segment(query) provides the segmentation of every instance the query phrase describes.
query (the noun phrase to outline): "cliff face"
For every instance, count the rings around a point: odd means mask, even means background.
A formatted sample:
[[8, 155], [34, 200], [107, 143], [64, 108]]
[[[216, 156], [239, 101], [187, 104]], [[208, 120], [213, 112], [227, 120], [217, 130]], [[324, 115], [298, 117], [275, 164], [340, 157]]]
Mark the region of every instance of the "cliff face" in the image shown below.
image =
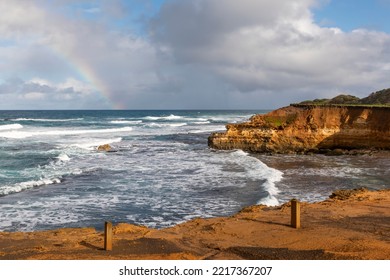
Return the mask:
[[316, 152], [329, 149], [333, 150], [338, 149], [390, 149], [390, 107], [321, 106], [302, 105], [285, 107], [263, 115], [254, 115], [249, 122], [238, 124], [228, 124], [226, 133], [214, 133], [209, 138], [209, 146], [218, 149], [242, 149], [248, 151], [257, 152], [293, 153]]

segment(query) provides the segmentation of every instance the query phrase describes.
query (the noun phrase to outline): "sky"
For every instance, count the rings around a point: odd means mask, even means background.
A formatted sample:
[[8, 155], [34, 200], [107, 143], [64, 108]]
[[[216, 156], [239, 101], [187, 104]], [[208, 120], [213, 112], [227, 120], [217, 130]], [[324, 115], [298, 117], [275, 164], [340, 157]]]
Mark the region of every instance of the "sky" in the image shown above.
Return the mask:
[[0, 0], [0, 110], [29, 109], [33, 110], [48, 109], [272, 109], [309, 99], [334, 97], [339, 94], [350, 94], [361, 97], [390, 86], [390, 21], [385, 18], [390, 12], [390, 0], [169, 0]]

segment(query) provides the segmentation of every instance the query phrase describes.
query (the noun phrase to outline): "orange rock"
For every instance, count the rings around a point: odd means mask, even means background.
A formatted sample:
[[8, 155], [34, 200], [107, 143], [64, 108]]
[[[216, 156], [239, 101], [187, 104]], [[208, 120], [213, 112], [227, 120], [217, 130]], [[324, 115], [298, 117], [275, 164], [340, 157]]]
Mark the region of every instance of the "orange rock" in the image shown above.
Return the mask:
[[390, 149], [390, 122], [386, 121], [390, 118], [390, 107], [341, 106], [293, 105], [276, 110], [264, 115], [255, 115], [248, 122], [239, 124], [228, 124], [226, 133], [214, 133], [209, 138], [209, 146], [218, 149], [240, 149], [253, 152], [296, 153], [316, 152], [339, 149], [347, 150], [358, 149]]
[[113, 148], [108, 144], [103, 144], [105, 145], [101, 145], [97, 147], [97, 150], [100, 151], [105, 151], [107, 152], [112, 151]]

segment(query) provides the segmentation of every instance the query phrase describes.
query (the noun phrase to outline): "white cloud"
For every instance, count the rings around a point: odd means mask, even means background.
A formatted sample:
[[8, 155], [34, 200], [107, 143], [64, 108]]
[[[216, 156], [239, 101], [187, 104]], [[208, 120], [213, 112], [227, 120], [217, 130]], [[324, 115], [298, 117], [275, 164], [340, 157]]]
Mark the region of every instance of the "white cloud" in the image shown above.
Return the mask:
[[346, 33], [337, 28], [322, 28], [314, 22], [310, 9], [315, 3], [311, 1], [299, 1], [289, 0], [269, 1], [200, 0], [196, 1], [172, 1], [167, 4], [153, 24], [153, 35], [156, 42], [168, 50], [177, 65], [184, 64], [203, 65], [209, 72], [231, 87], [235, 93], [258, 92], [258, 100], [269, 91], [274, 91], [274, 96], [283, 95], [283, 92], [304, 96], [309, 89], [314, 96], [323, 95], [327, 90], [329, 94], [338, 94], [333, 91], [347, 91], [357, 94], [368, 94], [370, 90], [376, 90], [387, 86], [389, 72], [384, 70], [390, 61], [390, 38], [389, 34], [362, 30]]
[[[132, 32], [133, 26], [125, 27], [112, 20], [125, 18], [129, 13], [122, 1], [84, 1], [64, 0], [49, 1], [43, 0], [31, 1], [20, 0], [16, 1], [0, 1], [0, 82], [0, 99], [3, 108], [30, 106], [53, 108], [73, 107], [102, 108], [109, 107], [109, 103], [101, 94], [109, 95], [114, 104], [133, 108], [270, 108], [309, 98], [332, 96], [341, 92], [363, 95], [387, 87], [390, 68], [390, 34], [363, 30], [344, 32], [338, 28], [323, 28], [313, 20], [312, 9], [325, 4], [327, 0], [316, 1], [312, 0], [170, 0], [163, 5], [160, 11], [149, 23], [150, 38], [146, 34], [137, 35]], [[93, 18], [82, 18], [87, 14]], [[75, 4], [78, 8], [71, 10]]]
[[[25, 82], [34, 78], [45, 79], [54, 94], [60, 96], [66, 88], [76, 92], [97, 100], [96, 95], [99, 90], [101, 94], [110, 94], [113, 101], [119, 104], [124, 104], [141, 90], [150, 85], [154, 86], [157, 79], [154, 73], [155, 57], [155, 52], [153, 47], [143, 39], [114, 29], [104, 21], [93, 21], [69, 15], [69, 10], [63, 15], [60, 3], [68, 5], [69, 1], [57, 1], [55, 6], [49, 1], [14, 1], [6, 4], [0, 3], [0, 37], [5, 37], [11, 42], [10, 46], [3, 46], [0, 40], [0, 58], [4, 58], [0, 64], [0, 68], [4, 76], [0, 77], [6, 80], [10, 77], [15, 76], [21, 77]], [[123, 16], [124, 9], [120, 1], [101, 1], [101, 11], [102, 17]], [[107, 100], [99, 105], [92, 99], [84, 104], [92, 104], [100, 108], [108, 106]], [[54, 98], [47, 98], [47, 103], [50, 108], [57, 105], [48, 102], [55, 102]], [[2, 84], [3, 91], [10, 88], [7, 84]], [[40, 84], [39, 90], [44, 91], [48, 89]], [[14, 87], [14, 95], [18, 94], [18, 90]], [[6, 16], [7, 10], [12, 12]]]
[[91, 94], [96, 90], [89, 84], [73, 78], [67, 78], [63, 83], [59, 83], [57, 86], [59, 91], [64, 92], [65, 92], [69, 91], [87, 95]]

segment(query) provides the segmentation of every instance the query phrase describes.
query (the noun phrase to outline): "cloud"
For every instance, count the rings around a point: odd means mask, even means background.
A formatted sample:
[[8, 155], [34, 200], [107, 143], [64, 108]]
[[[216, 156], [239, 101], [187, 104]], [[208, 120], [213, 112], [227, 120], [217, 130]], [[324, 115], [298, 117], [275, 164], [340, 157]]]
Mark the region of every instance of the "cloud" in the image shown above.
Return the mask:
[[[123, 32], [107, 23], [106, 19], [113, 16], [118, 17], [123, 16], [120, 11], [126, 11], [120, 1], [101, 1], [101, 10], [99, 14], [104, 20], [75, 17], [70, 12], [68, 4], [84, 4], [70, 1], [56, 1], [54, 6], [51, 1], [26, 1], [24, 6], [16, 2], [0, 3], [0, 36], [7, 39], [10, 44], [3, 44], [0, 39], [0, 56], [3, 60], [0, 64], [0, 69], [7, 76], [0, 76], [3, 80], [13, 76], [17, 76], [26, 81], [36, 78], [46, 79], [57, 85], [71, 80], [88, 85], [78, 91], [84, 93], [94, 91], [94, 100], [84, 103], [99, 108], [106, 108], [111, 106], [106, 101], [99, 104], [95, 101], [98, 95], [109, 95], [115, 106], [129, 103], [133, 96], [141, 93], [145, 87], [153, 87], [157, 80], [154, 70], [154, 48], [145, 40], [135, 36], [130, 32]], [[48, 91], [52, 91], [54, 95], [59, 96], [60, 92], [56, 85], [51, 88], [30, 83], [29, 87], [34, 87], [37, 92], [43, 93], [42, 98], [46, 98]], [[48, 107], [58, 106], [53, 98], [49, 98], [45, 101]], [[10, 88], [7, 81], [3, 86], [3, 91]], [[66, 13], [62, 13], [64, 6], [68, 9]], [[15, 87], [15, 95], [21, 92]], [[72, 11], [77, 14], [79, 9]]]
[[[62, 84], [54, 85], [47, 81], [39, 79], [33, 79], [29, 81], [24, 81], [19, 78], [11, 78], [0, 84], [0, 94], [13, 94], [11, 93], [20, 94], [24, 94], [38, 92], [45, 94], [67, 93], [76, 94], [88, 94], [88, 88], [86, 91], [87, 86], [82, 86], [80, 81], [68, 80], [67, 82]], [[81, 91], [77, 89], [83, 89]]]
[[0, 109], [10, 109], [10, 105], [14, 106], [17, 109], [24, 109], [28, 108], [41, 109], [82, 109], [89, 104], [93, 106], [100, 106], [108, 101], [105, 100], [91, 88], [89, 84], [83, 82], [69, 77], [65, 82], [56, 84], [49, 81], [38, 78], [36, 78], [26, 81], [16, 77], [8, 79], [0, 83]]
[[11, 78], [13, 79], [8, 79], [2, 83], [0, 83], [0, 94], [8, 94], [17, 91], [18, 93], [21, 89], [24, 83], [23, 80], [22, 80], [18, 78]]
[[0, 33], [2, 36], [2, 38], [8, 38], [10, 37], [18, 39], [22, 39], [30, 31], [32, 36], [36, 34], [35, 33], [36, 27], [44, 28], [44, 22], [43, 18], [44, 12], [36, 6], [36, 4], [32, 1], [21, 0], [19, 1], [0, 1]]
[[[312, 0], [170, 0], [165, 2], [158, 13], [143, 19], [135, 24], [148, 24], [141, 28], [134, 26], [131, 7], [125, 1], [22, 0], [21, 1], [0, 1], [0, 101], [4, 109], [13, 108], [108, 108], [112, 106], [132, 109], [145, 108], [190, 108], [272, 108], [309, 98], [328, 97], [343, 92], [364, 96], [372, 91], [388, 87], [388, 79], [390, 68], [390, 34], [365, 30], [346, 32], [338, 28], [324, 28], [314, 21], [312, 10], [326, 4], [327, 0], [316, 1]], [[143, 7], [138, 0], [137, 8]]]
[[180, 47], [190, 47], [208, 46], [211, 44], [216, 44], [227, 35], [244, 29], [261, 26], [271, 28], [280, 21], [289, 21], [296, 18], [301, 18], [308, 15], [308, 6], [312, 1], [308, 0], [298, 1], [287, 1], [283, 0], [267, 1], [241, 0], [243, 1], [227, 0], [220, 1], [216, 0], [195, 0], [193, 1], [170, 1], [165, 4], [158, 15], [152, 22], [152, 28], [154, 37], [159, 41], [174, 45]]
[[283, 95], [287, 93], [304, 96], [309, 92], [313, 95], [336, 94], [340, 91], [349, 91], [356, 94], [367, 94], [372, 90], [388, 86], [386, 76], [388, 76], [390, 38], [389, 34], [364, 30], [356, 30], [348, 34], [337, 28], [323, 28], [314, 22], [311, 10], [313, 6], [322, 3], [311, 1], [295, 1], [288, 0], [270, 1], [199, 0], [195, 1], [169, 1], [151, 24], [152, 34], [155, 43], [159, 44], [164, 53], [170, 55], [176, 66], [191, 64], [201, 66], [202, 71], [206, 70], [222, 83], [226, 83], [231, 89], [231, 93], [241, 93], [240, 97], [245, 98], [246, 93], [257, 93], [259, 100], [263, 95], [268, 97], [267, 92], [274, 92], [274, 96]]

